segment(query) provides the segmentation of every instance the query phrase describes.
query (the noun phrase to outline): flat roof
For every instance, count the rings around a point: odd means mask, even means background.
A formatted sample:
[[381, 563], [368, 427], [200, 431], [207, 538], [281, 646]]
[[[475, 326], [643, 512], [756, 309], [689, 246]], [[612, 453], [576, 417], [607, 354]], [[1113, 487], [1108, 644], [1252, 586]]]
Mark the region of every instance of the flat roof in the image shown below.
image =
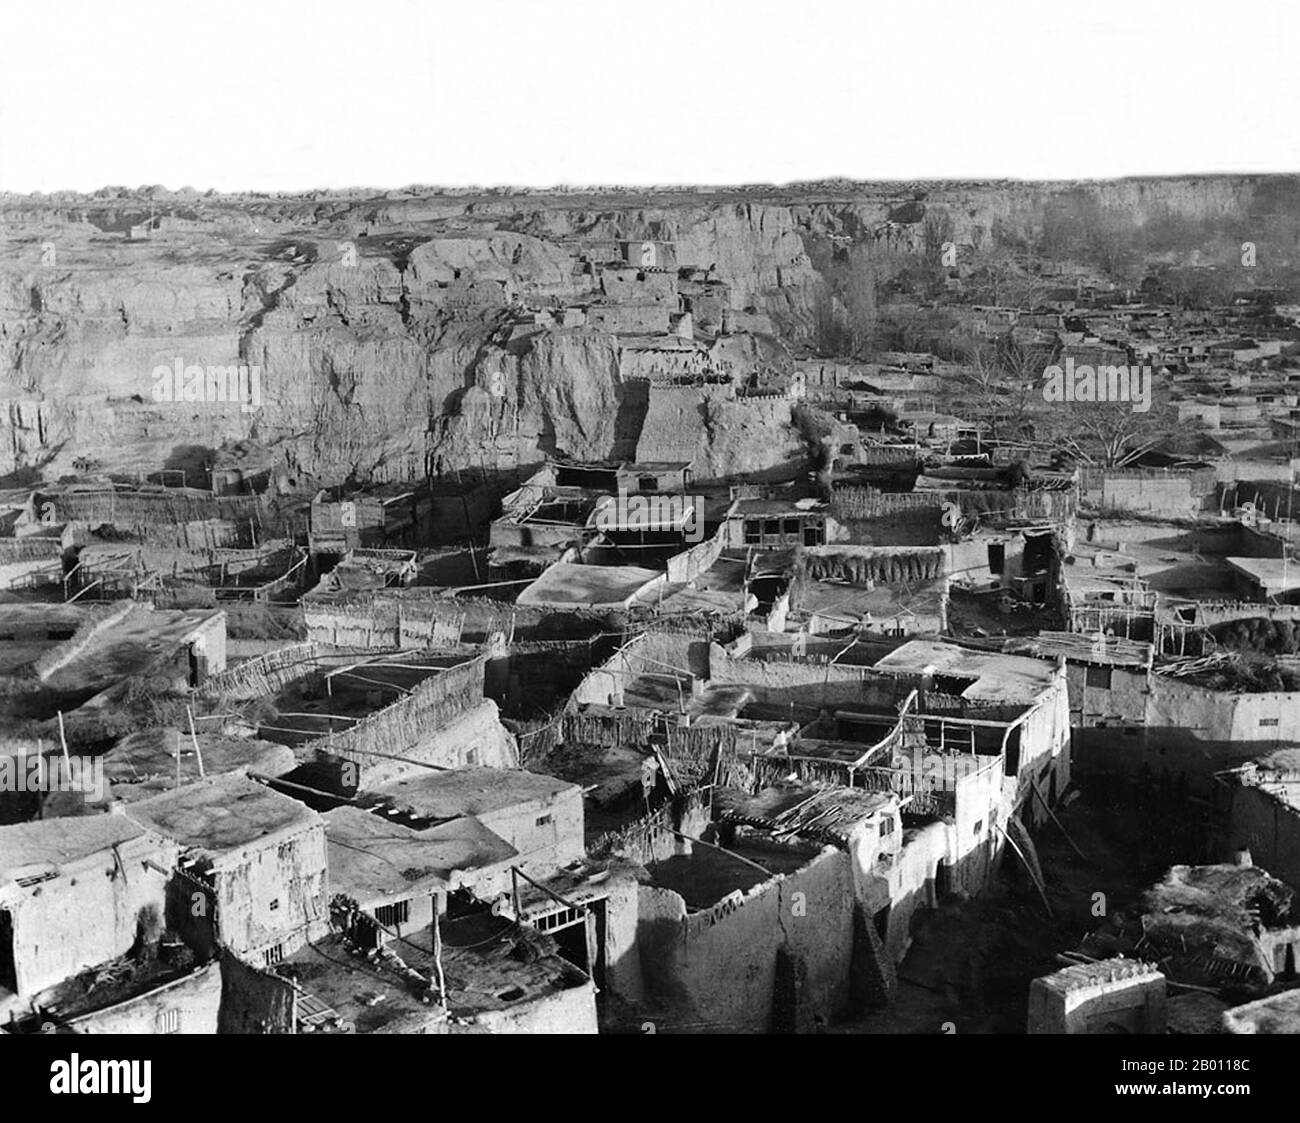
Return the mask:
[[98, 631], [87, 635], [74, 646], [72, 640], [66, 641], [66, 649], [53, 655], [65, 654], [66, 658], [53, 660], [52, 667], [41, 679], [52, 689], [73, 689], [100, 688], [145, 670], [154, 663], [169, 656], [225, 612], [219, 609], [163, 610], [136, 602], [120, 602], [128, 607], [119, 609], [116, 604], [99, 618], [113, 620]]
[[561, 562], [550, 567], [519, 594], [516, 604], [546, 607], [623, 607], [635, 600], [648, 584], [661, 576], [659, 571], [633, 566], [600, 566]]
[[937, 640], [914, 639], [896, 649], [875, 663], [876, 670], [907, 672], [913, 674], [932, 673], [975, 678], [975, 682], [961, 691], [961, 697], [974, 701], [1002, 702], [1029, 705], [1036, 701], [1052, 683], [1056, 672], [1052, 665], [1032, 657], [974, 651]]
[[360, 902], [397, 900], [437, 889], [454, 889], [463, 883], [465, 873], [508, 863], [519, 855], [517, 850], [470, 815], [419, 832], [387, 818], [384, 814], [344, 805], [323, 814], [328, 851], [328, 877], [331, 893], [342, 893]]
[[107, 614], [107, 610], [96, 606], [59, 602], [49, 603], [5, 603], [3, 628], [7, 631], [20, 631], [28, 628], [49, 627], [76, 627], [88, 620]]
[[[124, 737], [103, 757], [105, 773], [109, 781], [129, 793], [131, 789], [146, 790], [151, 795], [175, 789], [177, 772], [176, 752], [179, 744], [181, 782], [188, 783], [200, 779], [199, 759], [194, 750], [194, 740], [188, 732], [161, 727], [136, 731]], [[292, 750], [285, 745], [263, 740], [199, 732], [197, 740], [205, 774], [214, 776], [227, 773], [255, 771], [265, 775], [277, 776], [292, 770], [297, 763]], [[117, 789], [113, 795], [119, 799], [125, 792]]]
[[857, 764], [873, 753], [878, 746], [859, 742], [807, 737], [798, 737], [789, 747], [788, 751], [783, 748], [773, 749], [762, 755], [770, 759], [809, 759], [849, 765]]
[[906, 586], [902, 584], [878, 584], [875, 589], [835, 582], [806, 580], [800, 584], [795, 601], [796, 611], [816, 614], [831, 619], [841, 616], [847, 622], [861, 622], [868, 617], [893, 618], [900, 615], [915, 615], [936, 610], [941, 603], [947, 578], [941, 577]]
[[602, 496], [597, 500], [587, 521], [587, 526], [607, 530], [638, 529], [652, 532], [685, 531], [694, 523], [697, 516], [695, 505], [685, 502], [683, 496], [670, 492], [648, 492], [625, 496]]
[[124, 813], [131, 819], [188, 849], [200, 850], [213, 859], [251, 845], [270, 843], [308, 827], [321, 818], [317, 813], [298, 801], [237, 773], [204, 780], [131, 804]]
[[[372, 961], [353, 957], [342, 933], [331, 933], [285, 957], [284, 963], [293, 965], [296, 984], [307, 994], [343, 1020], [351, 1023], [357, 1034], [377, 1032], [423, 1032], [430, 1024], [446, 1020], [446, 1010], [426, 998], [410, 977], [399, 972], [386, 957]], [[406, 944], [398, 944], [396, 954], [405, 961], [408, 949]], [[326, 1021], [316, 1032], [328, 1032], [331, 1024]], [[312, 1006], [299, 1006], [299, 1018]]]
[[1289, 591], [1300, 587], [1300, 563], [1282, 558], [1226, 557], [1229, 566], [1248, 577], [1267, 592]]
[[692, 461], [637, 461], [623, 463], [618, 470], [622, 472], [632, 473], [639, 472], [677, 471], [683, 471], [690, 468]]
[[577, 785], [549, 776], [522, 770], [478, 767], [474, 768], [422, 773], [402, 778], [371, 790], [366, 795], [409, 808], [422, 817], [437, 819], [453, 819], [465, 816], [478, 816], [533, 802], [550, 801], [568, 792], [581, 792]]
[[124, 816], [105, 814], [43, 820], [0, 827], [0, 884], [42, 872], [52, 872], [120, 844], [145, 835], [146, 829]]
[[731, 512], [735, 516], [779, 516], [814, 515], [824, 513], [826, 509], [826, 504], [815, 500], [810, 503], [803, 499], [763, 499], [736, 499]]
[[1155, 647], [1151, 643], [1112, 636], [1099, 637], [1086, 633], [1046, 631], [1025, 639], [1013, 641], [1009, 646], [1046, 658], [1061, 656], [1073, 661], [1116, 666], [1151, 667]]

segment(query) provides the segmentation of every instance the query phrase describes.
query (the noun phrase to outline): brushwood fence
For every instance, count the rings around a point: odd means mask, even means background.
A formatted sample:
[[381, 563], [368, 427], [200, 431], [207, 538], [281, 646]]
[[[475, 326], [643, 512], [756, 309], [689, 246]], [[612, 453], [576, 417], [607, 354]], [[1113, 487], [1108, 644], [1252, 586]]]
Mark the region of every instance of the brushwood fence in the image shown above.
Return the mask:
[[348, 650], [309, 641], [290, 645], [243, 662], [209, 678], [200, 689], [201, 696], [214, 699], [246, 700], [274, 695], [290, 683], [356, 660], [362, 649]]
[[605, 833], [595, 840], [588, 849], [591, 856], [599, 858], [621, 856], [644, 865], [666, 859], [682, 851], [688, 843], [679, 836], [684, 835], [694, 838], [707, 827], [711, 818], [712, 789], [702, 788], [681, 795], [666, 802], [649, 814], [620, 829]]

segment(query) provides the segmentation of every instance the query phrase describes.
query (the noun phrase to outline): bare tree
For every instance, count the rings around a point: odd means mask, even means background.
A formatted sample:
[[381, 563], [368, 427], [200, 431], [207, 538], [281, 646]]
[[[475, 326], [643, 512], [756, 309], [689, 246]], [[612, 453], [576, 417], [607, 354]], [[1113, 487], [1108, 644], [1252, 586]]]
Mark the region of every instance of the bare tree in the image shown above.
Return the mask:
[[1177, 409], [1166, 393], [1153, 392], [1150, 409], [1143, 412], [1135, 410], [1132, 402], [1119, 401], [1105, 402], [1042, 403], [1032, 416], [1035, 446], [1042, 450], [1063, 452], [1080, 463], [1104, 467], [1125, 467], [1152, 450], [1180, 442], [1194, 432], [1191, 426], [1178, 420]]
[[814, 309], [818, 345], [824, 353], [864, 357], [870, 351], [875, 335], [877, 319], [877, 275], [868, 245], [854, 245], [837, 258], [826, 274], [826, 279], [820, 286]]
[[976, 417], [988, 423], [990, 436], [994, 441], [1026, 439], [1030, 429], [1029, 416], [1041, 382], [1042, 373], [1054, 356], [1049, 348], [1026, 345], [1008, 333], [994, 340], [978, 341], [971, 346], [961, 377], [966, 386], [974, 392]]
[[936, 270], [939, 268], [943, 246], [954, 239], [955, 224], [950, 213], [942, 209], [927, 211], [922, 223], [922, 233], [923, 249], [927, 264]]

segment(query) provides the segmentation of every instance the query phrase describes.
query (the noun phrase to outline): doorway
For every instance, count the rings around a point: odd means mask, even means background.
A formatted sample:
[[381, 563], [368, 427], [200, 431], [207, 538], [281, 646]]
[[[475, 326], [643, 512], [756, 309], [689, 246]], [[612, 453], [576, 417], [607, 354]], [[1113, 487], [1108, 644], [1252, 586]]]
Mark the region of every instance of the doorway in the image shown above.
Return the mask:
[[934, 877], [934, 896], [936, 905], [942, 903], [951, 892], [952, 884], [951, 868], [947, 862], [940, 861], [936, 865]]
[[8, 910], [0, 909], [0, 989], [8, 990], [16, 994], [18, 989], [16, 975], [16, 967], [14, 951], [14, 930], [12, 913]]

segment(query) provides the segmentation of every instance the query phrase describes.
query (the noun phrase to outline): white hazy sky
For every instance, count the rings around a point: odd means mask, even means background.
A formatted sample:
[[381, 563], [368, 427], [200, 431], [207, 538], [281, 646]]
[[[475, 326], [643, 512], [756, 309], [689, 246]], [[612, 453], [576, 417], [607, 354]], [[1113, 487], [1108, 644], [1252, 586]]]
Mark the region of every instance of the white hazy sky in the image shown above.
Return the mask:
[[1226, 171], [1300, 171], [1300, 86], [1294, 72], [1300, 14], [1296, 0], [1090, 0], [1066, 6], [1040, 0], [930, 2], [843, 0], [391, 0], [370, 4], [329, 0], [226, 0], [202, 5], [176, 0], [28, 0], [7, 6], [0, 69], [0, 189], [29, 192], [159, 183], [171, 188], [289, 190], [341, 186], [734, 183], [821, 178], [1081, 177]]

